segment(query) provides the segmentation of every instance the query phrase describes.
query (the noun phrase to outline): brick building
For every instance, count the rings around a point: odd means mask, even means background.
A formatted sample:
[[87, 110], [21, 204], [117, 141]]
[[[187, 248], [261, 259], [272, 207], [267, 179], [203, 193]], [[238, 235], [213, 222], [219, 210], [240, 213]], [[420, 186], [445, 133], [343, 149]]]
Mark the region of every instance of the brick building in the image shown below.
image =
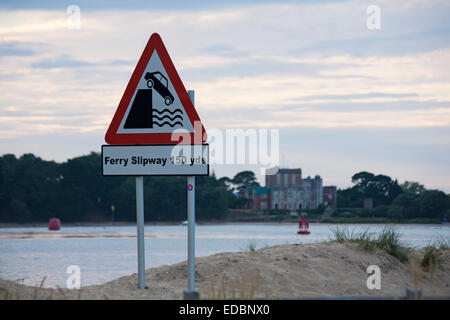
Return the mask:
[[301, 208], [302, 191], [301, 188], [302, 186], [301, 169], [279, 169], [275, 175], [266, 175], [266, 187], [270, 188], [271, 206], [272, 209], [286, 209], [294, 211]]
[[302, 180], [303, 199], [302, 208], [313, 209], [317, 208], [319, 205], [323, 203], [323, 194], [322, 179], [318, 174], [314, 178], [308, 177]]
[[248, 187], [250, 188], [246, 189], [245, 196], [248, 200], [247, 207], [250, 209], [259, 210], [270, 209], [271, 207], [271, 201], [270, 188], [260, 187]]
[[323, 189], [323, 203], [326, 205], [330, 205], [335, 208], [337, 207], [337, 190], [336, 186], [324, 186]]
[[266, 187], [273, 189], [282, 189], [284, 190], [290, 188], [300, 188], [302, 185], [302, 173], [301, 169], [279, 169], [276, 175], [266, 175], [265, 178]]
[[[259, 210], [270, 209], [286, 209], [291, 211], [295, 211], [299, 209], [316, 209], [321, 203], [328, 203], [336, 207], [336, 187], [332, 186], [322, 187], [322, 179], [318, 174], [314, 178], [308, 177], [302, 180], [302, 171], [300, 168], [296, 169], [285, 169], [278, 169], [277, 174], [265, 176], [265, 187], [250, 187], [246, 190], [241, 191], [239, 195], [248, 199], [246, 207], [249, 209]], [[269, 170], [273, 173], [273, 168]]]

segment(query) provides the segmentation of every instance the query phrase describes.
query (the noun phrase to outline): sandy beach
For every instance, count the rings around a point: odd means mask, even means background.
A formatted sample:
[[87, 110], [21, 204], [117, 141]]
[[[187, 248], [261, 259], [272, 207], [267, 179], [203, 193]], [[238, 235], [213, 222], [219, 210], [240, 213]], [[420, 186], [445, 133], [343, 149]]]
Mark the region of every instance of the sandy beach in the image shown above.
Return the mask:
[[[325, 243], [282, 245], [264, 248], [253, 252], [221, 253], [196, 259], [196, 286], [202, 299], [242, 299], [265, 298], [271, 299], [309, 297], [376, 296], [384, 296], [403, 297], [407, 287], [420, 288], [425, 297], [450, 297], [450, 270], [448, 250], [441, 250], [443, 261], [441, 268], [428, 271], [419, 266], [423, 256], [423, 250], [408, 249], [410, 262], [402, 263], [382, 250], [366, 251], [352, 243], [341, 243], [329, 242]], [[187, 264], [184, 262], [173, 265], [167, 265], [146, 270], [147, 290], [137, 290], [137, 273], [102, 284], [83, 287], [79, 290], [42, 288], [22, 285], [18, 282], [0, 279], [0, 299], [181, 299], [187, 284]], [[369, 276], [366, 272], [368, 265], [379, 265], [381, 272], [381, 289], [368, 290], [366, 283]]]

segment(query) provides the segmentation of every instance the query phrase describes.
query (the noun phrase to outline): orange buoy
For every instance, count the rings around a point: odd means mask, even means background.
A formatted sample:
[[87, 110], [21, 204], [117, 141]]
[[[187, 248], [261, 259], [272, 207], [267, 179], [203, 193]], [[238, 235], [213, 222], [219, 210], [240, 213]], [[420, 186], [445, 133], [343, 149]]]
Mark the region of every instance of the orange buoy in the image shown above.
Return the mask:
[[297, 234], [310, 234], [309, 227], [309, 221], [304, 217], [302, 217], [299, 221], [299, 231], [298, 229]]

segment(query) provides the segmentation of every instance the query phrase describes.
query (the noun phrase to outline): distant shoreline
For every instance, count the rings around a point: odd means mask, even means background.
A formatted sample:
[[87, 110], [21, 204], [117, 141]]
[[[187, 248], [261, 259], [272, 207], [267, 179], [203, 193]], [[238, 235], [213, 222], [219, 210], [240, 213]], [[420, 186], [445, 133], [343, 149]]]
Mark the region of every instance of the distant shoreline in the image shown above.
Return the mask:
[[[406, 223], [390, 222], [382, 222], [376, 223], [368, 221], [368, 222], [360, 221], [362, 222], [328, 222], [310, 221], [310, 224], [320, 224], [360, 225], [368, 224], [369, 225], [422, 225], [445, 226], [450, 226], [450, 223], [414, 223], [404, 222]], [[255, 221], [201, 221], [196, 223], [199, 225], [233, 225], [248, 224], [271, 225], [297, 225], [296, 221], [273, 222]], [[136, 226], [136, 222], [90, 222], [68, 223], [62, 222], [62, 228], [67, 227], [111, 227]], [[47, 228], [49, 223], [42, 222], [37, 223], [26, 223], [22, 224], [16, 223], [0, 223], [0, 228], [33, 228], [40, 227]], [[169, 222], [146, 222], [144, 226], [174, 226], [181, 225], [181, 222], [167, 221]]]
[[[112, 226], [116, 227], [123, 226], [136, 226], [136, 222], [114, 222], [113, 224], [110, 222], [93, 222], [71, 223], [67, 223], [61, 222], [61, 228], [68, 227], [108, 227]], [[249, 224], [272, 225], [296, 225], [297, 222], [255, 222], [216, 221], [202, 221], [198, 222], [197, 220], [196, 225], [223, 225], [228, 224], [232, 225], [241, 224]], [[23, 228], [44, 227], [48, 227], [48, 223], [42, 222], [44, 223], [27, 223], [23, 224], [13, 223], [0, 223], [0, 228]], [[145, 222], [145, 226], [173, 226], [182, 225], [181, 221], [173, 222], [169, 221], [167, 222]], [[318, 223], [320, 222], [311, 222], [311, 224]]]

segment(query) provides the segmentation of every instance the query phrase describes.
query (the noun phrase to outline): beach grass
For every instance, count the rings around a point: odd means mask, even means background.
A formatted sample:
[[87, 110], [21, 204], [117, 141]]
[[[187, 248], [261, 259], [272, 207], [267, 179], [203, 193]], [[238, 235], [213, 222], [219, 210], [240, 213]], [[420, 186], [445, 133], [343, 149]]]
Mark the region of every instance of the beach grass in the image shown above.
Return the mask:
[[442, 268], [443, 264], [443, 261], [442, 254], [439, 249], [433, 246], [428, 246], [424, 248], [424, 254], [423, 258], [421, 262], [421, 266], [426, 270], [428, 271], [432, 271], [437, 267]]
[[432, 246], [439, 249], [444, 250], [448, 250], [449, 248], [449, 240], [448, 240], [441, 235], [433, 242]]
[[218, 283], [211, 278], [206, 297], [213, 300], [224, 300], [228, 299], [237, 300], [248, 300], [261, 299], [272, 300], [279, 298], [271, 292], [270, 287], [263, 290], [264, 295], [257, 295], [257, 292], [261, 294], [262, 284], [262, 279], [259, 277], [251, 277], [247, 276], [242, 278], [238, 281], [234, 279], [225, 279], [223, 276]]
[[438, 238], [429, 245], [424, 248], [424, 254], [422, 260], [420, 264], [422, 268], [428, 271], [434, 271], [437, 267], [442, 269], [444, 261], [442, 251], [449, 250], [449, 241], [441, 235], [439, 235]]
[[257, 251], [256, 250], [256, 241], [253, 237], [253, 239], [248, 241], [244, 248], [241, 248], [242, 251], [253, 252]]
[[338, 226], [332, 230], [332, 235], [329, 241], [341, 243], [346, 242], [356, 243], [365, 250], [372, 250], [376, 248], [383, 250], [392, 256], [393, 256], [402, 262], [406, 262], [409, 260], [407, 252], [400, 240], [400, 233], [393, 228], [386, 225], [379, 233], [371, 232], [367, 230], [360, 232], [355, 232], [354, 230], [350, 230], [347, 226]]

